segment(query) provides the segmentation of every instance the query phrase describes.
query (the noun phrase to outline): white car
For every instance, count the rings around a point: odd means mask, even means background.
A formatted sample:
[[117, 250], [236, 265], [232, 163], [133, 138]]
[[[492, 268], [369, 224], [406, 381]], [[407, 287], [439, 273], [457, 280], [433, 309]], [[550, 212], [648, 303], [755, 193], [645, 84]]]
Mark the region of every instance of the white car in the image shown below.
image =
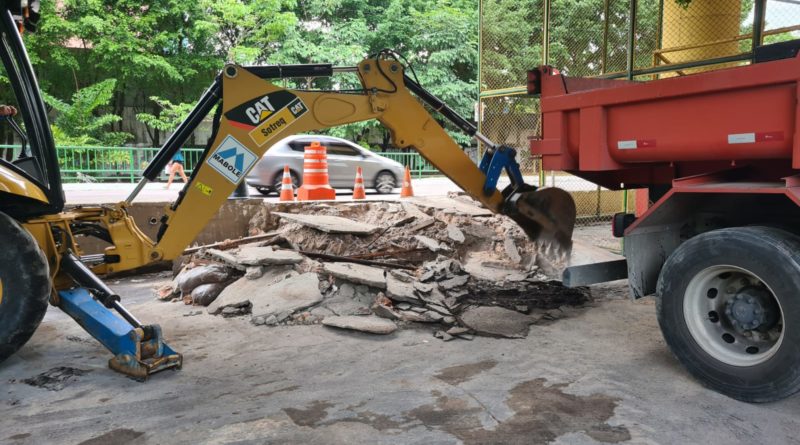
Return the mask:
[[376, 154], [348, 140], [329, 136], [313, 135], [292, 135], [274, 144], [264, 155], [246, 177], [247, 184], [257, 189], [260, 193], [267, 195], [272, 192], [279, 192], [283, 173], [284, 165], [289, 165], [293, 184], [296, 188], [302, 184], [303, 161], [304, 147], [316, 141], [325, 146], [327, 150], [329, 181], [332, 188], [353, 189], [357, 166], [362, 167], [365, 188], [373, 189], [382, 194], [392, 193], [401, 182], [404, 174], [404, 166], [398, 162]]

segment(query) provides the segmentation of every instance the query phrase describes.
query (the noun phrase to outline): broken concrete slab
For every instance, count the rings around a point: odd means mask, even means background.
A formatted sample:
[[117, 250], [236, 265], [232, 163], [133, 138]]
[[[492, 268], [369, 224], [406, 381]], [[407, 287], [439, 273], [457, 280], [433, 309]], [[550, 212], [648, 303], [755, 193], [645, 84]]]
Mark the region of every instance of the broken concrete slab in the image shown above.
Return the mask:
[[452, 278], [444, 280], [439, 283], [439, 287], [443, 290], [447, 291], [459, 287], [464, 286], [469, 280], [469, 275], [459, 275], [461, 276], [456, 276]]
[[250, 305], [252, 297], [262, 294], [266, 288], [277, 282], [291, 277], [297, 275], [297, 272], [293, 270], [291, 266], [276, 266], [267, 269], [262, 276], [256, 279], [250, 279], [246, 277], [242, 277], [225, 288], [213, 302], [207, 308], [208, 313], [212, 314], [216, 314], [224, 308], [229, 306], [240, 307]]
[[432, 251], [432, 252], [449, 251], [449, 247], [440, 243], [434, 239], [423, 235], [415, 235], [414, 238], [420, 245]]
[[517, 246], [512, 237], [506, 236], [504, 240], [504, 247], [505, 251], [509, 258], [513, 263], [517, 264], [521, 263], [522, 259], [519, 253]]
[[[355, 299], [356, 295], [351, 285], [346, 284], [341, 287], [339, 292], [325, 300], [322, 306], [336, 315], [367, 315], [371, 313], [368, 303], [365, 303]], [[349, 292], [346, 291], [349, 288]], [[345, 292], [340, 291], [344, 290]]]
[[253, 267], [248, 267], [247, 266], [246, 271], [244, 276], [249, 279], [255, 279], [259, 278], [264, 274], [265, 268], [261, 266], [251, 266]]
[[529, 331], [531, 320], [529, 316], [505, 308], [494, 306], [474, 306], [467, 309], [460, 314], [459, 318], [462, 324], [476, 332], [485, 335], [512, 338], [523, 338], [527, 336]]
[[280, 265], [289, 264], [296, 264], [302, 262], [304, 257], [296, 251], [281, 249], [274, 249], [270, 246], [243, 246], [233, 253], [239, 263], [248, 266]]
[[408, 231], [411, 232], [415, 232], [426, 228], [432, 225], [436, 222], [435, 218], [428, 217], [423, 219], [419, 219], [415, 222], [409, 226]]
[[387, 285], [387, 278], [384, 270], [379, 268], [375, 267], [352, 263], [336, 262], [326, 263], [323, 266], [324, 271], [338, 278], [351, 282], [364, 284], [368, 286], [380, 289], [386, 289]]
[[395, 301], [411, 303], [419, 303], [420, 301], [415, 292], [415, 284], [402, 281], [392, 274], [387, 275], [386, 288], [386, 295], [391, 299]]
[[[315, 305], [323, 300], [323, 296], [319, 290], [319, 280], [317, 274], [309, 272], [279, 281], [263, 289], [249, 299], [252, 305], [251, 312], [254, 316], [265, 316], [283, 314], [289, 314]], [[253, 284], [253, 279], [247, 281]]]
[[383, 293], [379, 293], [371, 307], [373, 313], [379, 317], [388, 319], [393, 320], [400, 320], [400, 315], [392, 306], [392, 301], [386, 297]]
[[427, 196], [425, 197], [418, 197], [411, 199], [412, 203], [422, 207], [426, 207], [433, 208], [447, 212], [472, 216], [492, 216], [493, 214], [490, 210], [473, 204], [468, 203], [459, 199], [455, 199], [445, 196]]
[[242, 271], [246, 271], [246, 266], [240, 264], [238, 260], [235, 255], [230, 252], [217, 249], [207, 249], [203, 251], [204, 255], [214, 260], [219, 261], [229, 266], [237, 269]]
[[414, 322], [429, 323], [434, 321], [426, 317], [422, 314], [411, 310], [407, 311], [400, 311], [400, 320], [408, 322]]
[[448, 238], [455, 242], [460, 244], [465, 242], [466, 238], [463, 232], [454, 224], [448, 224], [446, 228], [447, 232]]
[[441, 330], [434, 332], [434, 337], [437, 338], [441, 339], [444, 341], [449, 341], [454, 339], [454, 337], [446, 332]]
[[479, 279], [496, 282], [505, 281], [520, 281], [527, 278], [528, 273], [516, 268], [511, 264], [505, 264], [494, 261], [485, 261], [484, 256], [478, 255], [468, 257], [464, 264], [464, 270], [474, 277]]
[[384, 335], [393, 333], [397, 328], [397, 325], [390, 320], [373, 316], [334, 316], [323, 319], [322, 324], [326, 326], [339, 328]]
[[350, 234], [357, 235], [368, 235], [373, 233], [380, 228], [374, 225], [356, 221], [338, 216], [319, 215], [294, 214], [278, 212], [271, 213], [289, 221], [295, 222], [308, 227], [328, 233]]

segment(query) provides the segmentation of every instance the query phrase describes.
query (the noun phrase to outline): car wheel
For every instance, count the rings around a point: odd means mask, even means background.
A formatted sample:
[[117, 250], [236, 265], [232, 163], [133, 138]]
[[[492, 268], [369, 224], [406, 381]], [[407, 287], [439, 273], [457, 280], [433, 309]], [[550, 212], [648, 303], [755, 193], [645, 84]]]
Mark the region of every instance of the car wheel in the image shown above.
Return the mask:
[[254, 188], [261, 194], [265, 196], [268, 196], [273, 190], [270, 188], [268, 187], [258, 186]]
[[[274, 177], [272, 192], [273, 191], [279, 194], [282, 186], [283, 170]], [[294, 171], [290, 171], [290, 175], [293, 188], [296, 190], [300, 185], [300, 180], [298, 176]]]
[[390, 172], [386, 171], [381, 171], [377, 176], [375, 180], [375, 188], [378, 193], [383, 194], [387, 194], [392, 193], [397, 186], [397, 180], [395, 176]]
[[694, 377], [706, 386], [736, 399], [748, 402], [768, 402], [786, 397], [800, 390], [800, 297], [800, 237], [781, 230], [765, 227], [742, 227], [717, 230], [698, 235], [679, 246], [666, 261], [659, 278], [656, 305], [658, 321], [667, 344], [678, 359]]

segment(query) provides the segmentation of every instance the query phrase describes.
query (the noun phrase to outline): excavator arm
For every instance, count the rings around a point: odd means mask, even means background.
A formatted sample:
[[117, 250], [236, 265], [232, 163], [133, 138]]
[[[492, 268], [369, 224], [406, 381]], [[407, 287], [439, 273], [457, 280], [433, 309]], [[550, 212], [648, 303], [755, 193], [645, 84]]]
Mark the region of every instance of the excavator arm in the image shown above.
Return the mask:
[[[397, 60], [377, 57], [364, 60], [357, 67], [336, 69], [326, 65], [314, 65], [283, 67], [247, 67], [228, 65], [197, 107], [221, 99], [221, 108], [212, 141], [178, 200], [167, 210], [157, 239], [146, 259], [157, 260], [176, 258], [192, 241], [260, 158], [274, 143], [291, 134], [303, 133], [376, 118], [389, 130], [395, 145], [402, 148], [412, 147], [461, 188], [493, 212], [507, 214], [516, 220], [531, 237], [552, 239], [561, 251], [568, 250], [575, 217], [574, 206], [569, 195], [558, 190], [539, 191], [523, 183], [513, 149], [496, 145], [478, 132], [476, 128], [404, 74], [404, 68]], [[364, 90], [356, 93], [306, 91], [281, 88], [270, 80], [283, 77], [331, 75], [335, 71], [351, 71], [359, 76]], [[488, 146], [487, 155], [479, 167], [473, 162], [426, 109], [421, 100], [453, 122], [462, 130], [484, 142]], [[181, 144], [168, 142], [145, 174], [159, 172]], [[501, 171], [508, 171], [512, 185], [502, 193], [495, 186]], [[189, 124], [198, 116], [189, 116]]]

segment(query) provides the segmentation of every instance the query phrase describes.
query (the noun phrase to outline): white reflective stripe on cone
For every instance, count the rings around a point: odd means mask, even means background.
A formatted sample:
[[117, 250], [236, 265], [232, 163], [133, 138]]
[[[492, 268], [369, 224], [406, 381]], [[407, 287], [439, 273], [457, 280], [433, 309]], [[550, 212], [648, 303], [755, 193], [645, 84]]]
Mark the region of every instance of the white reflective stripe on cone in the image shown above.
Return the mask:
[[282, 184], [281, 190], [291, 190], [292, 188], [292, 184], [290, 183], [288, 184]]
[[328, 169], [304, 169], [304, 172], [311, 173], [328, 173]]
[[304, 162], [307, 163], [322, 163], [327, 161], [324, 159], [304, 159]]
[[309, 149], [304, 151], [305, 154], [325, 154], [326, 152], [326, 150], [313, 150]]

